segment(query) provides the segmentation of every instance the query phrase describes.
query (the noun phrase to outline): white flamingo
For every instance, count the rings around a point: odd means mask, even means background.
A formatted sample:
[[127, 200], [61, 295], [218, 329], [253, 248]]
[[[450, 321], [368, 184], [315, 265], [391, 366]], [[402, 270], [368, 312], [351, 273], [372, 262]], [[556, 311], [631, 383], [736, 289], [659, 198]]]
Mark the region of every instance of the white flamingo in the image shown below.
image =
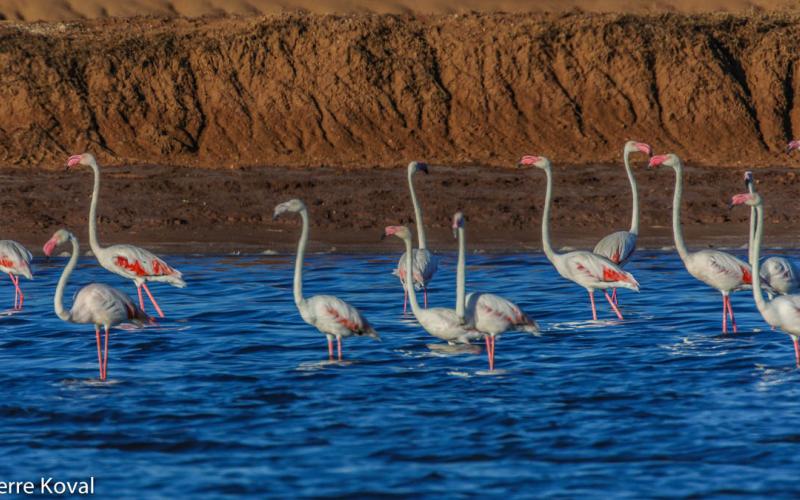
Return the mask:
[[[652, 148], [648, 144], [634, 141], [627, 141], [624, 147], [623, 154], [624, 166], [630, 183], [632, 198], [632, 212], [630, 229], [626, 231], [618, 231], [608, 235], [600, 240], [594, 248], [593, 253], [605, 257], [622, 268], [635, 252], [639, 229], [639, 201], [637, 184], [631, 167], [629, 158], [630, 154], [637, 151], [652, 156]], [[617, 292], [615, 288], [612, 293], [612, 300], [617, 304]]]
[[100, 169], [94, 157], [89, 152], [84, 154], [71, 156], [66, 163], [68, 168], [78, 165], [89, 166], [94, 172], [94, 183], [89, 216], [89, 240], [91, 250], [102, 267], [111, 272], [134, 281], [138, 294], [140, 308], [144, 311], [144, 302], [142, 292], [143, 287], [159, 316], [163, 318], [164, 314], [147, 286], [147, 281], [164, 282], [176, 287], [182, 288], [186, 286], [181, 273], [167, 264], [166, 262], [147, 250], [131, 245], [123, 244], [101, 247], [97, 238], [96, 215], [100, 185]]
[[732, 205], [746, 204], [755, 209], [757, 219], [755, 223], [755, 235], [751, 230], [750, 237], [750, 261], [754, 272], [752, 289], [754, 300], [759, 311], [766, 322], [774, 328], [779, 328], [792, 337], [796, 359], [796, 365], [800, 368], [800, 345], [798, 341], [800, 334], [800, 295], [782, 295], [766, 301], [762, 294], [759, 270], [760, 249], [763, 236], [763, 228], [764, 214], [763, 201], [760, 195], [754, 191], [734, 196], [732, 200]]
[[[786, 295], [800, 291], [800, 273], [792, 262], [785, 257], [779, 256], [772, 256], [764, 260], [760, 265], [760, 275], [761, 279], [769, 288], [768, 294], [771, 299], [774, 294]], [[754, 179], [751, 171], [745, 172], [745, 183], [750, 193], [754, 193]], [[751, 234], [754, 234], [756, 221], [756, 217], [755, 208], [751, 206], [750, 229]], [[753, 248], [751, 244], [748, 254], [752, 254]]]
[[538, 336], [541, 332], [536, 322], [528, 317], [516, 304], [500, 296], [487, 293], [473, 292], [465, 296], [466, 274], [466, 252], [465, 217], [459, 212], [454, 215], [453, 222], [453, 231], [458, 240], [459, 248], [458, 253], [456, 307], [457, 315], [473, 325], [475, 330], [484, 335], [490, 371], [494, 369], [495, 343], [500, 334], [510, 330], [527, 332]]
[[607, 300], [619, 319], [624, 319], [619, 309], [608, 293], [608, 288], [626, 288], [639, 292], [639, 284], [633, 276], [608, 259], [587, 251], [574, 251], [562, 254], [556, 253], [551, 246], [549, 230], [549, 223], [552, 193], [552, 178], [551, 163], [546, 157], [534, 156], [524, 156], [517, 165], [521, 167], [535, 166], [545, 171], [547, 180], [545, 201], [541, 227], [543, 250], [548, 259], [561, 276], [585, 288], [588, 292], [592, 309], [593, 320], [597, 320], [597, 315], [594, 297], [594, 290], [602, 289]]
[[752, 285], [752, 275], [750, 265], [728, 253], [717, 250], [706, 249], [695, 252], [689, 252], [683, 237], [680, 219], [680, 209], [683, 187], [683, 168], [680, 159], [674, 154], [653, 156], [650, 160], [649, 167], [665, 166], [673, 168], [675, 172], [675, 183], [673, 205], [673, 230], [676, 249], [687, 270], [692, 276], [720, 292], [723, 298], [723, 308], [722, 331], [727, 334], [727, 319], [730, 317], [734, 333], [738, 331], [729, 295], [735, 291], [745, 289]]
[[28, 250], [22, 245], [12, 240], [0, 240], [0, 273], [4, 273], [8, 275], [14, 285], [15, 289], [14, 310], [21, 310], [24, 302], [24, 295], [19, 284], [19, 276], [23, 276], [28, 279], [32, 279], [32, 273], [30, 267], [32, 256]]
[[[54, 307], [56, 315], [64, 321], [81, 324], [93, 324], [95, 329], [100, 380], [106, 380], [107, 376], [109, 331], [110, 327], [128, 321], [140, 323], [149, 319], [147, 315], [125, 294], [107, 285], [94, 283], [82, 287], [76, 295], [71, 310], [65, 311], [63, 304], [63, 294], [69, 278], [77, 263], [79, 256], [79, 244], [77, 238], [67, 230], [59, 229], [44, 246], [44, 253], [49, 257], [56, 248], [69, 240], [72, 245], [71, 257], [58, 282], [54, 299]], [[105, 328], [105, 338], [104, 347], [101, 354], [100, 327]]]
[[302, 279], [304, 256], [308, 240], [309, 228], [309, 216], [305, 205], [300, 199], [293, 199], [275, 206], [273, 220], [284, 213], [298, 213], [302, 220], [302, 230], [298, 245], [294, 275], [293, 291], [295, 303], [301, 316], [304, 321], [326, 335], [328, 342], [329, 359], [333, 361], [333, 338], [337, 338], [338, 360], [342, 361], [342, 338], [353, 336], [367, 336], [380, 340], [379, 335], [360, 312], [354, 307], [339, 298], [328, 295], [319, 295], [304, 299], [302, 288], [303, 284]]
[[[418, 237], [418, 249], [414, 250], [413, 282], [416, 290], [423, 289], [424, 305], [427, 309], [428, 301], [427, 287], [438, 268], [438, 258], [428, 250], [422, 210], [417, 198], [413, 182], [413, 176], [418, 171], [429, 174], [428, 165], [422, 162], [411, 161], [408, 166], [408, 183], [415, 216], [415, 221]], [[393, 272], [400, 280], [404, 284], [406, 274], [406, 259], [404, 253], [398, 261], [398, 266]], [[408, 295], [406, 287], [404, 286], [404, 313], [407, 313]]]
[[[418, 303], [415, 291], [410, 281], [405, 281], [404, 286], [406, 287], [413, 314], [422, 327], [430, 334], [451, 344], [468, 344], [481, 338], [482, 334], [476, 331], [465, 315], [463, 300], [458, 302], [456, 310], [441, 307], [426, 309], [422, 309]], [[413, 269], [412, 236], [407, 226], [387, 226], [383, 236], [396, 236], [405, 242], [406, 250], [405, 256], [407, 268]]]

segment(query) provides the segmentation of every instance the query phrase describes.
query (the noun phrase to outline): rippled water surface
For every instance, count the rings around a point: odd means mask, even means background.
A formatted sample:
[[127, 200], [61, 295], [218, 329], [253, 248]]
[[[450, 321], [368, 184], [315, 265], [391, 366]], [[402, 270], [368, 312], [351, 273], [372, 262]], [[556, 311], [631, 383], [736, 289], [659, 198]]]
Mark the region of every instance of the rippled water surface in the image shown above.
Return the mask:
[[[346, 339], [344, 363], [328, 363], [325, 337], [301, 321], [291, 297], [292, 256], [170, 257], [169, 262], [183, 271], [190, 287], [182, 290], [156, 284], [151, 287], [169, 318], [145, 329], [115, 329], [110, 340], [109, 382], [98, 383], [93, 327], [62, 323], [52, 312], [52, 293], [65, 259], [35, 262], [36, 280], [22, 283], [28, 299], [25, 312], [1, 316], [0, 376], [2, 430], [0, 480], [36, 480], [44, 474], [72, 480], [94, 475], [98, 494], [132, 497], [249, 494], [260, 496], [409, 495], [597, 495], [605, 492], [617, 496], [740, 494], [797, 496], [800, 492], [799, 374], [789, 338], [764, 326], [747, 292], [734, 295], [733, 304], [741, 330], [738, 335], [720, 335], [722, 305], [719, 294], [689, 277], [673, 253], [641, 252], [628, 267], [643, 285], [642, 293], [620, 292], [626, 321], [614, 321], [605, 301], [597, 295], [601, 321], [592, 323], [585, 291], [559, 278], [541, 255], [469, 255], [468, 289], [499, 293], [519, 304], [544, 327], [542, 337], [511, 333], [497, 341], [496, 374], [487, 374], [485, 354], [444, 355], [426, 347], [437, 342], [402, 312], [402, 289], [390, 273], [398, 255], [311, 255], [306, 265], [306, 294], [333, 293], [359, 307], [382, 334], [382, 343], [366, 338]], [[79, 284], [102, 280], [134, 295], [134, 286], [98, 268], [91, 258], [83, 258], [67, 294], [68, 302]], [[452, 307], [455, 255], [445, 254], [431, 294], [431, 304]], [[11, 305], [14, 290], [6, 279], [0, 287], [0, 302]]]

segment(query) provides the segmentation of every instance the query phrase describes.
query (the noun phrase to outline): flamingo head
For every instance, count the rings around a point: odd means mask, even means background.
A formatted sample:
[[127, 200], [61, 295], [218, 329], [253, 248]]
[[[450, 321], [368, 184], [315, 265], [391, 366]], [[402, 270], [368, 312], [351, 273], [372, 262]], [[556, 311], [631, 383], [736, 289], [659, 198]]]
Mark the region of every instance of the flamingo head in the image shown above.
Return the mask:
[[381, 238], [382, 240], [389, 236], [395, 236], [401, 239], [407, 240], [411, 238], [411, 234], [407, 226], [387, 226]]
[[273, 220], [277, 219], [280, 215], [287, 212], [292, 213], [297, 213], [306, 210], [306, 206], [301, 200], [297, 199], [293, 199], [286, 202], [280, 204], [275, 207], [273, 215]]
[[753, 174], [752, 171], [746, 171], [744, 175], [744, 178], [746, 189], [747, 187], [749, 191], [752, 187], [754, 182]]
[[651, 168], [662, 166], [667, 166], [675, 168], [679, 168], [681, 165], [680, 160], [677, 155], [670, 153], [670, 154], [651, 156], [648, 166]]
[[458, 230], [464, 227], [465, 223], [465, 217], [462, 212], [458, 211], [460, 212], [455, 213], [453, 217], [452, 228], [454, 237], [458, 237]]
[[652, 148], [649, 144], [641, 142], [633, 141], [629, 141], [625, 144], [624, 153], [627, 154], [636, 151], [652, 156]]
[[60, 229], [55, 232], [51, 238], [47, 241], [43, 247], [43, 250], [46, 256], [51, 256], [53, 252], [56, 248], [69, 240], [74, 237], [70, 232], [64, 229]]
[[738, 205], [760, 206], [762, 203], [762, 199], [759, 194], [754, 192], [750, 193], [746, 193], [738, 194], [732, 197], [730, 205], [732, 207]]
[[70, 156], [67, 161], [66, 166], [67, 169], [76, 165], [90, 166], [97, 163], [94, 157], [91, 153], [82, 153], [84, 154]]
[[800, 149], [800, 140], [792, 140], [792, 141], [788, 143], [786, 150], [787, 153], [791, 153], [793, 150]]
[[532, 166], [543, 169], [550, 169], [550, 163], [549, 159], [543, 156], [529, 155], [525, 155], [518, 161], [517, 165], [519, 168], [523, 168]]
[[412, 175], [418, 171], [420, 171], [426, 174], [429, 174], [428, 164], [424, 162], [413, 161], [409, 163], [408, 168], [409, 174]]

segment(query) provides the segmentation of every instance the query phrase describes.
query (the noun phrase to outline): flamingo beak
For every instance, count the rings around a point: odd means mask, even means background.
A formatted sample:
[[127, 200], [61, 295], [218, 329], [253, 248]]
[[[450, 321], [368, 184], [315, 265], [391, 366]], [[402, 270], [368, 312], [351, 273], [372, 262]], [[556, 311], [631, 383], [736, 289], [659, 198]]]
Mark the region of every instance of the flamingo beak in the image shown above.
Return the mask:
[[668, 156], [666, 155], [659, 155], [655, 156], [652, 156], [649, 161], [648, 166], [650, 168], [658, 167], [659, 166], [667, 160]]
[[787, 154], [792, 152], [792, 151], [796, 149], [800, 149], [800, 140], [793, 140], [787, 145], [786, 152]]
[[43, 250], [46, 256], [49, 257], [52, 255], [53, 251], [57, 246], [57, 242], [55, 239], [51, 239], [43, 246]]
[[653, 157], [652, 151], [652, 147], [649, 145], [645, 143], [636, 143], [636, 148], [641, 152], [648, 155], [649, 157]]
[[66, 165], [66, 170], [80, 163], [83, 156], [79, 155], [73, 155], [68, 158]]

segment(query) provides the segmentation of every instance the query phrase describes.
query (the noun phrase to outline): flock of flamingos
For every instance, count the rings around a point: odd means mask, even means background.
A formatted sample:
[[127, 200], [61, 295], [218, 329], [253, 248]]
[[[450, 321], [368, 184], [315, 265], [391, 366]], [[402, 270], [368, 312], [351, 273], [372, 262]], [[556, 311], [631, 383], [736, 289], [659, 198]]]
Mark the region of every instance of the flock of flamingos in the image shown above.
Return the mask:
[[[593, 319], [597, 320], [594, 291], [601, 290], [616, 316], [621, 320], [623, 316], [618, 306], [617, 288], [639, 291], [639, 285], [634, 276], [622, 269], [635, 252], [639, 225], [638, 191], [628, 156], [639, 151], [649, 157], [649, 167], [669, 167], [674, 170], [673, 229], [676, 249], [690, 275], [721, 292], [723, 302], [722, 331], [728, 332], [728, 318], [734, 333], [737, 329], [729, 294], [738, 290], [751, 289], [757, 308], [766, 322], [774, 328], [779, 328], [793, 338], [797, 364], [800, 368], [800, 292], [800, 274], [789, 259], [775, 256], [759, 262], [764, 219], [763, 198], [755, 191], [752, 173], [745, 173], [747, 192], [733, 196], [731, 204], [751, 206], [749, 241], [749, 264], [725, 252], [714, 250], [689, 251], [682, 235], [680, 213], [683, 185], [681, 160], [674, 154], [652, 156], [651, 146], [630, 140], [623, 149], [624, 166], [631, 186], [633, 204], [630, 230], [612, 233], [601, 240], [592, 251], [555, 252], [550, 241], [549, 220], [552, 191], [551, 162], [543, 156], [524, 156], [518, 163], [519, 168], [537, 167], [546, 173], [546, 195], [541, 227], [543, 251], [560, 275], [588, 290]], [[466, 218], [459, 212], [454, 215], [452, 227], [458, 246], [455, 308], [427, 308], [427, 289], [438, 268], [438, 258], [428, 249], [421, 208], [414, 189], [413, 176], [420, 171], [428, 173], [427, 164], [412, 161], [408, 167], [408, 180], [418, 239], [418, 247], [413, 249], [412, 234], [407, 226], [387, 226], [383, 237], [394, 236], [403, 241], [405, 248], [395, 272], [404, 288], [404, 314], [410, 302], [413, 315], [428, 333], [451, 344], [467, 344], [484, 339], [490, 371], [494, 370], [495, 344], [499, 335], [510, 330], [539, 334], [538, 324], [512, 302], [495, 294], [465, 291]], [[102, 268], [135, 282], [139, 305], [126, 294], [110, 286], [94, 283], [81, 288], [68, 311], [63, 306], [64, 290], [79, 258], [79, 244], [75, 234], [60, 228], [43, 246], [44, 253], [49, 256], [64, 243], [71, 243], [71, 256], [58, 282], [54, 299], [54, 311], [62, 321], [95, 325], [100, 381], [107, 378], [109, 328], [124, 322], [142, 323], [153, 320], [145, 311], [144, 291], [159, 317], [165, 316], [148, 287], [147, 282], [164, 282], [177, 287], [186, 286], [180, 272], [149, 251], [130, 245], [100, 246], [97, 236], [96, 215], [100, 184], [100, 169], [94, 157], [87, 153], [68, 158], [67, 169], [79, 165], [91, 168], [95, 174], [89, 217], [89, 239], [92, 252]], [[286, 213], [300, 214], [302, 226], [295, 265], [293, 291], [295, 303], [303, 320], [327, 336], [329, 359], [334, 360], [334, 338], [337, 343], [338, 360], [342, 360], [342, 338], [353, 336], [379, 337], [366, 318], [353, 306], [335, 296], [323, 295], [304, 298], [302, 287], [303, 261], [309, 234], [309, 212], [301, 200], [293, 199], [275, 206], [274, 218]], [[14, 310], [22, 310], [24, 300], [18, 277], [32, 278], [30, 252], [18, 242], [3, 239], [0, 243], [0, 271], [8, 274], [15, 288]], [[800, 141], [791, 141], [786, 151], [800, 149]], [[417, 301], [417, 290], [424, 292], [424, 308]], [[106, 332], [101, 344], [101, 328]]]

